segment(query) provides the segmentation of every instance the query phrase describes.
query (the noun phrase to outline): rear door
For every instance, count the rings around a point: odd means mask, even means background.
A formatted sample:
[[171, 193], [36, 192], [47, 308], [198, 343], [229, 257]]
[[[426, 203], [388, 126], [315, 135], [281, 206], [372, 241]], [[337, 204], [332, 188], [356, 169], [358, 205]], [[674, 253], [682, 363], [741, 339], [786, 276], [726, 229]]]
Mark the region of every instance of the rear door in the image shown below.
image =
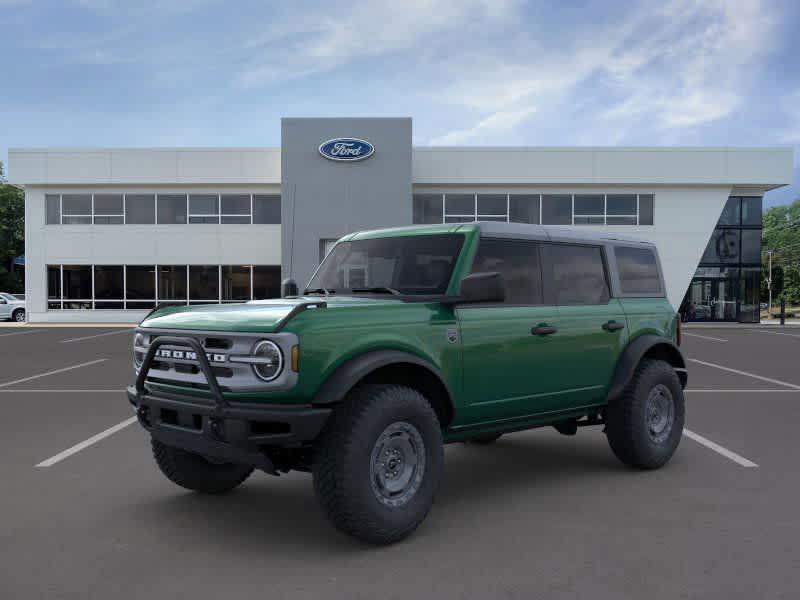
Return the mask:
[[545, 243], [541, 248], [545, 303], [557, 305], [556, 333], [551, 337], [558, 342], [554, 349], [560, 358], [552, 367], [555, 376], [567, 383], [554, 408], [563, 409], [586, 406], [603, 402], [619, 356], [629, 339], [625, 314], [619, 300], [611, 297], [605, 253], [602, 246], [560, 243]]
[[460, 423], [487, 423], [546, 411], [562, 390], [565, 381], [555, 377], [553, 371], [559, 362], [558, 352], [553, 350], [558, 343], [557, 336], [544, 333], [536, 334], [532, 330], [552, 328], [558, 315], [556, 307], [543, 304], [541, 273], [538, 242], [483, 238], [480, 243], [471, 272], [501, 272], [506, 285], [506, 300], [502, 303], [460, 305], [456, 310], [460, 328], [463, 354], [464, 409], [457, 418]]

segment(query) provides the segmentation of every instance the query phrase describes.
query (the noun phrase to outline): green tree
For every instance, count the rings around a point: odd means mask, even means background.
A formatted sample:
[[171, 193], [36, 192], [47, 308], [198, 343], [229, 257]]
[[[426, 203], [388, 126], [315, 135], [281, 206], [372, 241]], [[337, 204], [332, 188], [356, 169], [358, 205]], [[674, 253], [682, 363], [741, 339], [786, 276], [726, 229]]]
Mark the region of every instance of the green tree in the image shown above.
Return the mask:
[[14, 266], [14, 258], [24, 253], [24, 192], [16, 186], [8, 184], [4, 174], [3, 162], [0, 162], [0, 290], [12, 293], [20, 293], [24, 291], [24, 281], [23, 274], [19, 268]]
[[783, 295], [789, 304], [800, 305], [800, 197], [791, 204], [769, 208], [764, 214], [763, 220], [762, 241], [763, 258], [762, 265], [762, 300], [767, 301], [767, 283], [769, 263], [767, 251], [772, 251], [772, 282], [773, 302]]

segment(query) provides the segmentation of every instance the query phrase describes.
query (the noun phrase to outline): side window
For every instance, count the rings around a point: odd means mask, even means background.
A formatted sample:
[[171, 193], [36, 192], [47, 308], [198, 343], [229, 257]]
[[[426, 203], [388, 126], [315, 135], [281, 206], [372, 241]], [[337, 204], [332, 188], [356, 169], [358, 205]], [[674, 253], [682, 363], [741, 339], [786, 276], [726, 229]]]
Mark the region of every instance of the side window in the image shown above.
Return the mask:
[[662, 296], [663, 292], [655, 255], [652, 250], [644, 248], [622, 247], [615, 247], [614, 252], [617, 264], [622, 292], [628, 294], [650, 294], [654, 296]]
[[492, 239], [481, 239], [479, 247], [472, 266], [472, 272], [500, 272], [504, 278], [506, 289], [506, 304], [542, 304], [542, 289], [541, 272], [538, 251], [538, 244], [532, 242]]
[[549, 304], [564, 305], [587, 305], [606, 304], [610, 297], [601, 248], [597, 247], [568, 244], [543, 244], [542, 249], [543, 270], [545, 274], [546, 288], [545, 302]]

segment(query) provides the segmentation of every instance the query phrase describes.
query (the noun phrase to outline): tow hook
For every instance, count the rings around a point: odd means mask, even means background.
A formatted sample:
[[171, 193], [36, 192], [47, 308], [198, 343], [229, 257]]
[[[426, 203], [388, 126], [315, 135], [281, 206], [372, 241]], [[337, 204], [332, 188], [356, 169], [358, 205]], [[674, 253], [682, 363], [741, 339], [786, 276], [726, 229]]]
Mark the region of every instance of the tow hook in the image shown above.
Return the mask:
[[145, 406], [139, 406], [136, 411], [136, 415], [140, 423], [144, 426], [149, 427], [151, 424], [150, 420], [149, 407]]
[[209, 428], [212, 435], [216, 440], [224, 441], [224, 429], [222, 420], [216, 417], [209, 417]]

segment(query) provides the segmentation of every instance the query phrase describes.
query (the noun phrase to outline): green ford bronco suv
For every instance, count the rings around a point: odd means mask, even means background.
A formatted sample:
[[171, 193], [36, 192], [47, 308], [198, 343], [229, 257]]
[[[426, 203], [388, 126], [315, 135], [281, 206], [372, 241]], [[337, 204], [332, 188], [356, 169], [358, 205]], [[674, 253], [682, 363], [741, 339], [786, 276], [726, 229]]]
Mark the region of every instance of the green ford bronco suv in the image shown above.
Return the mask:
[[445, 442], [491, 443], [507, 432], [552, 425], [562, 434], [573, 435], [580, 426], [602, 425], [614, 455], [629, 466], [650, 470], [665, 465], [677, 448], [683, 431], [686, 369], [679, 347], [680, 323], [667, 298], [655, 247], [647, 243], [579, 233], [556, 227], [481, 222], [411, 227], [354, 233], [337, 242], [300, 296], [293, 281], [284, 282], [284, 298], [242, 304], [160, 308], [147, 315], [135, 333], [133, 353], [137, 379], [127, 392], [142, 426], [150, 433], [156, 462], [166, 477], [180, 486], [205, 493], [225, 492], [241, 484], [256, 468], [274, 475], [294, 469], [313, 473], [314, 488], [324, 511], [337, 528], [366, 541], [389, 544], [410, 534], [429, 513], [442, 475]]

